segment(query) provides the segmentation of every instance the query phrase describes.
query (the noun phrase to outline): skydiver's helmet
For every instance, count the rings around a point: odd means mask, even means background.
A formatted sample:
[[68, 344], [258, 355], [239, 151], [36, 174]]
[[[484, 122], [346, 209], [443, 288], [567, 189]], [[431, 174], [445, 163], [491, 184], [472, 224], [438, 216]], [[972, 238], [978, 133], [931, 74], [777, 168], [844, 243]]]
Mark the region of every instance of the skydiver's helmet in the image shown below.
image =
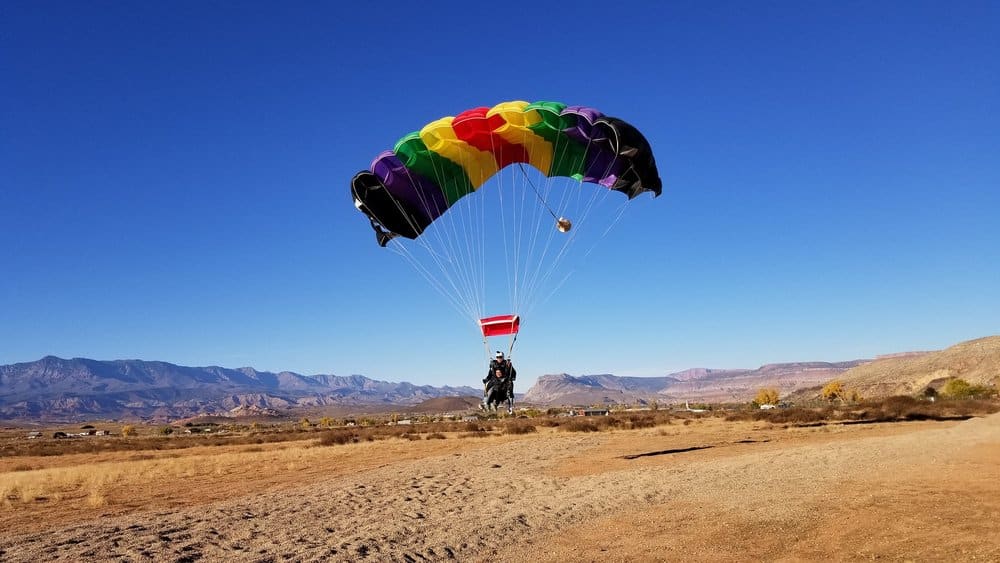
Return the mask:
[[495, 355], [495, 361], [500, 362], [504, 360], [504, 355], [501, 351], [497, 351]]

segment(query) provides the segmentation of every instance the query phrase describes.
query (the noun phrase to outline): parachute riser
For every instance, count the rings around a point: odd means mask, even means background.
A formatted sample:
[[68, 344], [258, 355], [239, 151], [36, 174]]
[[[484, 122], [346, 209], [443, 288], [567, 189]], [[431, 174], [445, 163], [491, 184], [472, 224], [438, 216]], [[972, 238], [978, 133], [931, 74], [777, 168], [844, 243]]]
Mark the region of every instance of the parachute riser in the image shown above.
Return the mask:
[[[485, 357], [485, 361], [487, 365], [489, 364], [492, 359], [490, 346], [487, 337], [483, 335], [483, 340]], [[514, 347], [516, 343], [517, 337], [517, 333], [513, 333], [511, 338], [506, 355], [507, 359], [512, 361], [512, 355]]]

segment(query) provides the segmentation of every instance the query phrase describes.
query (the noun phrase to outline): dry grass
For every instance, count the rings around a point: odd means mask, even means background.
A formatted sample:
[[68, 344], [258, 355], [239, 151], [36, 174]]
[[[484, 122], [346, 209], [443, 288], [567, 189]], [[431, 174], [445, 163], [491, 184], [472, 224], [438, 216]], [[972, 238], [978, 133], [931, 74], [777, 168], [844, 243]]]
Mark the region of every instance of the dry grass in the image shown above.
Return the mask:
[[[20, 462], [0, 471], [0, 506], [8, 507], [41, 502], [68, 502], [97, 507], [118, 503], [132, 487], [154, 483], [168, 483], [175, 480], [214, 479], [224, 475], [233, 478], [252, 473], [259, 467], [277, 467], [292, 472], [314, 467], [329, 457], [329, 446], [348, 447], [370, 442], [398, 439], [406, 441], [445, 440], [449, 433], [464, 438], [499, 436], [493, 424], [451, 422], [419, 425], [355, 427], [308, 432], [290, 432], [285, 437], [269, 436], [275, 440], [249, 440], [244, 436], [232, 437], [227, 445], [222, 439], [156, 438], [148, 440], [116, 437], [107, 440], [108, 446], [95, 456], [91, 448], [81, 448], [64, 440], [54, 440], [43, 448], [20, 449], [22, 456], [30, 451], [36, 454], [32, 462]], [[511, 419], [500, 425], [508, 435], [534, 432], [536, 428], [526, 421]], [[56, 464], [41, 461], [53, 456], [56, 447], [69, 445]], [[197, 446], [227, 446], [215, 454], [212, 449]], [[149, 450], [128, 453], [140, 444]], [[186, 442], [183, 446], [170, 444], [170, 441]], [[103, 458], [116, 460], [92, 462]], [[189, 448], [199, 453], [183, 451]]]
[[[470, 423], [446, 421], [415, 425], [383, 425], [344, 427], [330, 429], [318, 428], [304, 429], [298, 424], [278, 425], [260, 430], [251, 430], [246, 427], [237, 426], [231, 427], [217, 426], [214, 433], [182, 434], [179, 430], [172, 435], [159, 434], [160, 427], [138, 428], [140, 436], [97, 436], [78, 438], [25, 440], [19, 439], [0, 441], [0, 458], [61, 456], [71, 454], [102, 454], [127, 451], [143, 452], [177, 450], [207, 446], [229, 446], [252, 445], [261, 446], [269, 444], [310, 441], [318, 439], [325, 445], [348, 443], [352, 440], [340, 441], [329, 433], [341, 433], [357, 437], [359, 442], [397, 438], [416, 432], [424, 433], [470, 431], [472, 427], [486, 431], [493, 430], [494, 426], [487, 423]], [[143, 436], [143, 432], [157, 432]], [[218, 430], [226, 430], [224, 435]]]
[[224, 435], [212, 434], [175, 435], [119, 436], [96, 436], [79, 438], [43, 439], [8, 443], [0, 447], [0, 457], [21, 456], [59, 456], [69, 454], [97, 454], [124, 451], [147, 451], [178, 450], [203, 446], [220, 446], [275, 443], [315, 439], [315, 432], [283, 429], [276, 429], [268, 431], [254, 432], [250, 431], [229, 433]]
[[[540, 429], [554, 428], [569, 432], [597, 432], [649, 429], [681, 419], [685, 426], [701, 420], [719, 420], [720, 416], [652, 411], [591, 417], [548, 417], [537, 419], [509, 419], [492, 422], [438, 423], [419, 425], [355, 427], [306, 432], [289, 432], [290, 437], [272, 436], [258, 442], [251, 436], [235, 436], [225, 448], [222, 436], [211, 439], [166, 437], [149, 439], [113, 437], [106, 442], [119, 441], [127, 444], [112, 444], [98, 454], [73, 453], [62, 458], [51, 458], [47, 448], [62, 446], [68, 442], [54, 440], [43, 448], [33, 446], [20, 452], [33, 451], [37, 455], [16, 462], [0, 460], [0, 505], [8, 508], [39, 503], [65, 503], [97, 507], [125, 502], [130, 488], [180, 480], [212, 480], [224, 475], [234, 480], [254, 473], [260, 467], [277, 467], [292, 471], [313, 470], [342, 447], [365, 447], [366, 443], [393, 439], [407, 441], [439, 441], [448, 438], [496, 438], [537, 433]], [[747, 410], [727, 414], [726, 421], [742, 420], [792, 426], [812, 426], [829, 423], [886, 422], [901, 420], [943, 420], [1000, 411], [999, 401], [944, 401], [931, 402], [905, 397], [893, 397], [885, 400], [846, 407], [796, 408], [767, 411]], [[211, 445], [177, 452], [171, 441], [186, 441], [187, 447]], [[139, 444], [147, 446], [149, 450], [130, 452]], [[69, 452], [77, 452], [80, 448], [70, 443]], [[690, 432], [685, 428], [674, 426], [677, 432]]]
[[828, 405], [813, 408], [799, 407], [784, 409], [763, 410], [751, 409], [728, 413], [725, 418], [728, 421], [748, 420], [790, 425], [811, 425], [831, 423], [890, 422], [910, 420], [947, 420], [978, 415], [985, 415], [1000, 411], [1000, 402], [985, 400], [938, 400], [933, 402], [908, 396], [894, 396], [880, 400], [864, 401], [854, 405]]
[[245, 474], [262, 465], [284, 467], [290, 470], [314, 465], [326, 456], [323, 448], [312, 448], [303, 443], [291, 447], [267, 449], [250, 448], [217, 454], [202, 454], [167, 457], [137, 456], [119, 461], [92, 463], [5, 473], [0, 474], [0, 503], [8, 507], [24, 503], [66, 501], [82, 501], [89, 506], [102, 506], [125, 493], [134, 486], [152, 483], [165, 483], [180, 479], [193, 479]]
[[618, 429], [623, 430], [650, 428], [671, 423], [675, 415], [667, 411], [650, 411], [635, 413], [616, 413], [605, 416], [575, 417], [557, 419], [554, 425], [565, 431], [576, 432], [598, 432]]
[[[274, 447], [265, 450], [255, 447], [215, 454], [204, 454], [163, 457], [139, 455], [120, 461], [75, 465], [6, 473], [0, 474], [0, 498], [5, 506], [42, 501], [82, 501], [89, 506], [102, 506], [121, 496], [132, 487], [152, 483], [163, 483], [181, 479], [212, 479], [222, 476], [236, 476], [254, 472], [253, 468], [262, 466], [281, 467], [291, 471], [314, 466], [326, 457], [325, 448], [311, 448], [312, 443], [301, 443], [286, 447]], [[318, 442], [351, 443], [358, 441], [358, 436], [330, 433], [322, 436]]]

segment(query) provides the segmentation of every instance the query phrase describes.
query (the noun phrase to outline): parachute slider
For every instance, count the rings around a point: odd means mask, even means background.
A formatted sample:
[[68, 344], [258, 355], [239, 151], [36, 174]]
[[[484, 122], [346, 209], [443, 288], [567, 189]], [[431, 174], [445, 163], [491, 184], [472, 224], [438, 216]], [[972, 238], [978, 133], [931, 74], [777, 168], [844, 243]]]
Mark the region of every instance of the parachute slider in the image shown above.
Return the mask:
[[572, 224], [570, 220], [564, 217], [560, 217], [556, 222], [557, 228], [560, 232], [565, 233], [569, 232], [572, 228]]
[[519, 330], [519, 315], [501, 315], [480, 319], [479, 323], [481, 327], [484, 337], [498, 336], [502, 335], [517, 334]]

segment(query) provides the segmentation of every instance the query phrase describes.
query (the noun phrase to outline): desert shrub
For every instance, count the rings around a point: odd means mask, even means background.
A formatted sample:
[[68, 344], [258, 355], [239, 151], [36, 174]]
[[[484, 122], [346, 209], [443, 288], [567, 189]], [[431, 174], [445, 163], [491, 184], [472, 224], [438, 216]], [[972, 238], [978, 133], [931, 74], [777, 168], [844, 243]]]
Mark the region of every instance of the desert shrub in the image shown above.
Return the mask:
[[459, 438], [482, 438], [492, 436], [492, 434], [488, 432], [480, 431], [482, 432], [468, 432], [460, 434]]
[[324, 432], [320, 435], [319, 444], [324, 446], [337, 445], [342, 445], [350, 443], [356, 443], [360, 441], [359, 435], [350, 431], [345, 431], [334, 430]]
[[507, 424], [504, 429], [504, 433], [509, 434], [514, 434], [516, 435], [533, 433], [537, 431], [535, 426], [533, 424], [522, 422]]
[[426, 437], [427, 440], [440, 439], [446, 439], [446, 436], [442, 433], [438, 432], [429, 433]]
[[485, 424], [477, 422], [469, 422], [464, 425], [464, 430], [471, 432], [486, 432], [494, 430], [495, 426], [491, 424]]
[[132, 425], [124, 425], [121, 430], [121, 436], [132, 436], [136, 435], [136, 428]]
[[633, 429], [648, 428], [655, 427], [659, 422], [658, 417], [653, 413], [649, 413], [647, 414], [629, 414], [624, 416], [623, 421], [625, 427]]
[[422, 439], [421, 435], [417, 433], [403, 433], [400, 437], [407, 440], [412, 441], [417, 441]]
[[164, 426], [159, 429], [159, 434], [164, 435], [169, 435], [173, 434], [174, 431], [172, 427], [168, 426]]
[[915, 398], [907, 396], [891, 396], [881, 402], [880, 409], [883, 418], [889, 419], [902, 418], [908, 414], [917, 411], [925, 404]]
[[763, 411], [759, 410], [753, 413], [753, 419], [779, 424], [807, 424], [819, 422], [830, 419], [833, 414], [832, 409], [810, 409], [797, 407], [785, 409], [776, 409]]
[[411, 427], [408, 425], [394, 425], [392, 426], [385, 426], [379, 427], [375, 430], [372, 431], [373, 435], [396, 437], [403, 437], [411, 432]]
[[565, 424], [560, 426], [561, 431], [562, 430], [573, 432], [597, 432], [601, 429], [595, 424], [589, 420], [583, 419], [581, 418], [572, 420]]
[[910, 408], [922, 404], [922, 402], [916, 398], [908, 395], [895, 395], [893, 396], [887, 397], [881, 400], [880, 403], [883, 409], [890, 409], [894, 408], [901, 409]]
[[738, 410], [732, 411], [726, 413], [724, 420], [728, 422], [758, 420], [756, 415], [760, 412], [757, 408], [753, 410], [742, 409]]

